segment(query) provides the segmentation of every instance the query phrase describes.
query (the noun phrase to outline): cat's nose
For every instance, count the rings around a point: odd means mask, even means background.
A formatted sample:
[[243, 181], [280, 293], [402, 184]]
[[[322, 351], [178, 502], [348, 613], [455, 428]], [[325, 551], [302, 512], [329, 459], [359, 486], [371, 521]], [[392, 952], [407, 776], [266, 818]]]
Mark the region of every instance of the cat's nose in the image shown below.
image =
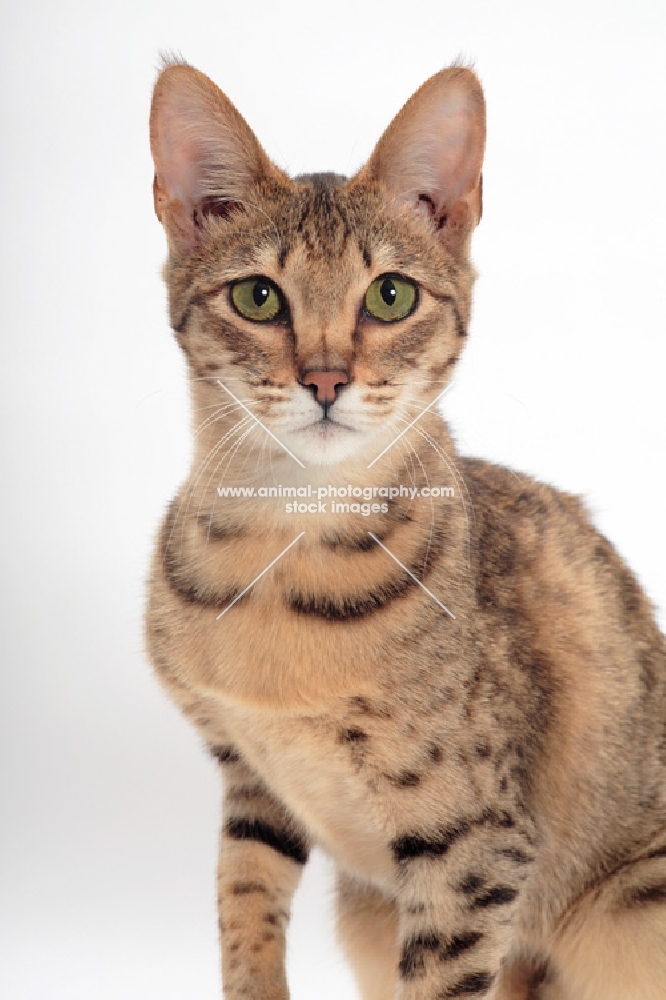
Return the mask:
[[324, 405], [333, 403], [336, 399], [337, 395], [338, 387], [349, 383], [349, 377], [346, 371], [340, 370], [321, 370], [306, 372], [302, 379], [302, 384], [311, 387], [315, 387], [315, 397], [320, 404]]

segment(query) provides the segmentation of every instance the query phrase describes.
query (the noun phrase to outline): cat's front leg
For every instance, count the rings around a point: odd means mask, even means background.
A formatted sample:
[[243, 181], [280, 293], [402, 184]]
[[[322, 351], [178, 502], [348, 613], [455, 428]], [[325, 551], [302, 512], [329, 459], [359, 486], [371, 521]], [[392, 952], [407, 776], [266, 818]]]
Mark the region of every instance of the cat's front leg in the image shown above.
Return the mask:
[[491, 1000], [496, 994], [502, 962], [509, 950], [513, 934], [513, 924], [525, 878], [532, 867], [533, 852], [529, 840], [513, 828], [505, 829], [506, 817], [489, 812], [432, 831], [429, 835], [408, 835], [396, 839], [392, 845], [398, 871], [399, 949], [399, 1000], [447, 1000], [463, 996]]
[[234, 746], [224, 745], [213, 749], [223, 767], [225, 791], [218, 873], [218, 905], [225, 1000], [287, 1000], [288, 994], [285, 971], [285, 938], [292, 898], [309, 852], [306, 836], [288, 812], [270, 793], [258, 777], [243, 761]]

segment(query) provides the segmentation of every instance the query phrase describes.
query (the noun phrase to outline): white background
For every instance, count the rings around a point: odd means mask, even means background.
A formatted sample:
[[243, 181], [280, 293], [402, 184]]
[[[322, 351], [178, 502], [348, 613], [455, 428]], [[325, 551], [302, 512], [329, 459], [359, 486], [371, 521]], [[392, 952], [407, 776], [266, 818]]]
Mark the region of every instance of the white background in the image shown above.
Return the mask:
[[[167, 325], [160, 270], [165, 241], [152, 209], [146, 114], [160, 49], [174, 49], [215, 79], [237, 105], [277, 163], [295, 173], [327, 168], [348, 174], [362, 163], [393, 114], [424, 79], [460, 55], [474, 61], [487, 91], [489, 124], [483, 219], [474, 244], [479, 278], [470, 343], [445, 407], [462, 450], [493, 458], [587, 497], [597, 522], [630, 562], [666, 621], [663, 530], [666, 213], [666, 8], [661, 0], [514, 2], [472, 0], [423, 2], [264, 2], [27, 1], [4, 6], [1, 46], [2, 320], [3, 443], [2, 664], [0, 995], [11, 1000], [212, 1000], [219, 996], [214, 887], [219, 799], [216, 769], [152, 678], [141, 648], [142, 588], [153, 530], [187, 465], [189, 442], [184, 367]], [[354, 997], [352, 982], [333, 947], [326, 868], [317, 858], [296, 901], [289, 969], [295, 1000]]]

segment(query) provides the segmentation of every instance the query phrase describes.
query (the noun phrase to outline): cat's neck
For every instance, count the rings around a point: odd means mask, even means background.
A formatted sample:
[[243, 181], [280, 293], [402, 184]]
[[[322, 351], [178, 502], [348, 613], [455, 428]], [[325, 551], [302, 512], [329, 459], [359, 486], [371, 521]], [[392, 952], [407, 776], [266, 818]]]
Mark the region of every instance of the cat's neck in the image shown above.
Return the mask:
[[200, 522], [208, 524], [210, 534], [221, 537], [232, 528], [268, 535], [296, 536], [303, 530], [312, 538], [324, 539], [366, 531], [382, 537], [388, 525], [398, 521], [422, 520], [432, 524], [458, 508], [463, 486], [456, 465], [457, 457], [447, 425], [436, 411], [428, 411], [406, 432], [378, 434], [376, 442], [353, 460], [333, 464], [305, 465], [296, 454], [272, 439], [264, 427], [249, 420], [239, 432], [235, 419], [223, 418], [199, 430], [190, 476], [185, 487], [190, 511], [196, 511]]

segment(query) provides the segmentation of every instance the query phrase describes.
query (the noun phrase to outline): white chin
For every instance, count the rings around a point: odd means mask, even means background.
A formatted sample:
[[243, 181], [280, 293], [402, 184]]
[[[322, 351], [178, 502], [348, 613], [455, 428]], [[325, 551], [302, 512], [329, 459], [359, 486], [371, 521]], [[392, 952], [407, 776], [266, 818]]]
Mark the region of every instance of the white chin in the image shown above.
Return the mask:
[[293, 441], [298, 449], [297, 453], [309, 463], [315, 465], [329, 465], [337, 463], [357, 453], [360, 444], [358, 433], [342, 425], [329, 421], [317, 421], [300, 430], [293, 434]]

